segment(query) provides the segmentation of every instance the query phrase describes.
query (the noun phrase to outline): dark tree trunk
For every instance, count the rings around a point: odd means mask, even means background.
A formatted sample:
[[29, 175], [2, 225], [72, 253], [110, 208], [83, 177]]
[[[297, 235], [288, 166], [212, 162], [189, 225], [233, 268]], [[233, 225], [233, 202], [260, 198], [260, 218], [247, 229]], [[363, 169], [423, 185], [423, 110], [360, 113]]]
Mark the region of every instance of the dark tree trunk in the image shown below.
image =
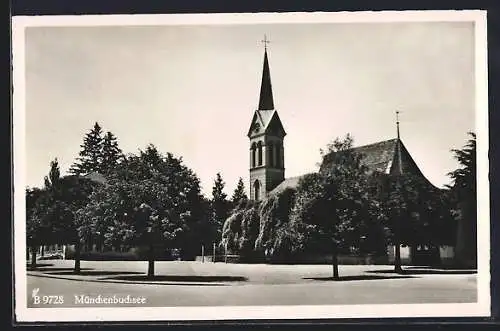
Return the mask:
[[396, 220], [394, 236], [395, 253], [394, 266], [394, 272], [399, 274], [403, 273], [401, 262], [401, 226], [400, 224], [401, 220], [401, 216], [399, 216]]
[[397, 273], [402, 273], [403, 271], [401, 265], [401, 258], [400, 245], [399, 241], [396, 241], [395, 246], [395, 254], [394, 267], [394, 271]]
[[333, 244], [332, 249], [332, 260], [333, 276], [333, 280], [340, 280], [339, 274], [338, 257], [338, 252], [337, 248], [335, 244]]
[[154, 272], [155, 274], [154, 266], [155, 260], [154, 251], [154, 247], [151, 243], [149, 247], [148, 262], [148, 268], [147, 277], [150, 278], [154, 278]]
[[41, 256], [44, 257], [45, 251], [45, 245], [42, 245], [41, 248]]
[[80, 265], [81, 255], [81, 244], [79, 240], [78, 239], [75, 243], [75, 253], [74, 257], [75, 261], [74, 268], [74, 272], [75, 274], [79, 274], [81, 271]]
[[31, 246], [31, 265], [30, 263], [31, 269], [35, 269], [36, 267], [36, 256], [38, 248], [37, 246], [33, 246], [32, 248]]

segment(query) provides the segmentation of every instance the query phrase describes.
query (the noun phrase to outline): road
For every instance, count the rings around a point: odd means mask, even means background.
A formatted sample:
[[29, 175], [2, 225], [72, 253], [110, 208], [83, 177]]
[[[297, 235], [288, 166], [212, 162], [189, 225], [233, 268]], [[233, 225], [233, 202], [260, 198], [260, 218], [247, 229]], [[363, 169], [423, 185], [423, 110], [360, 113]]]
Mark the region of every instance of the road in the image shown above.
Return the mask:
[[[427, 272], [423, 273], [413, 272], [401, 278], [390, 273], [392, 266], [341, 266], [340, 271], [343, 281], [332, 281], [327, 279], [331, 274], [331, 267], [323, 265], [244, 265], [236, 264], [184, 262], [157, 262], [156, 272], [161, 282], [141, 282], [147, 264], [143, 262], [82, 262], [83, 276], [71, 276], [70, 261], [62, 261], [35, 275], [28, 275], [28, 307], [66, 307], [88, 305], [75, 302], [75, 296], [104, 297], [145, 297], [145, 302], [141, 306], [158, 307], [181, 306], [231, 306], [254, 305], [334, 305], [357, 304], [438, 303], [454, 303], [473, 302], [477, 301], [476, 274], [437, 273]], [[38, 288], [40, 297], [51, 295], [64, 297], [62, 304], [43, 304], [33, 305], [32, 290]], [[111, 305], [106, 303], [95, 306], [129, 306], [134, 304]]]

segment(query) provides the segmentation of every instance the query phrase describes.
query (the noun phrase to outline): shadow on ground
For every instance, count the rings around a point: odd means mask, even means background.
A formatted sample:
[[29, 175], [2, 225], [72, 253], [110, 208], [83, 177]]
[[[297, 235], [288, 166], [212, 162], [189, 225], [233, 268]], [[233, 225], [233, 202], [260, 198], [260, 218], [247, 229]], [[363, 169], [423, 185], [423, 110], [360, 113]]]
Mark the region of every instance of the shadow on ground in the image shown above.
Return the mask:
[[[71, 272], [75, 269], [72, 267], [57, 268], [43, 267], [37, 268], [39, 267], [35, 268], [29, 268], [26, 270], [30, 271], [49, 272], [55, 271], [53, 272], [71, 271]], [[94, 270], [91, 268], [81, 268], [81, 270]]]
[[[49, 263], [37, 263], [35, 266], [35, 268], [42, 267], [47, 267], [52, 266], [55, 264]], [[32, 263], [27, 263], [26, 265], [27, 269], [31, 269], [33, 268], [31, 264]]]
[[140, 272], [120, 271], [111, 271], [89, 270], [83, 270], [79, 273], [75, 274], [72, 270], [70, 271], [64, 271], [52, 272], [49, 274], [54, 275], [71, 275], [92, 276], [100, 276], [119, 275], [123, 275], [134, 274], [139, 275], [144, 273]]
[[153, 277], [149, 277], [146, 275], [138, 275], [134, 276], [124, 276], [110, 277], [105, 279], [121, 280], [130, 281], [144, 281], [163, 282], [167, 281], [180, 282], [236, 282], [247, 281], [247, 278], [238, 276], [195, 276], [173, 275], [158, 275]]
[[306, 278], [302, 278], [306, 280], [327, 281], [345, 281], [366, 280], [378, 280], [389, 279], [410, 278], [416, 278], [412, 276], [392, 276], [370, 275], [353, 275], [351, 276], [342, 276], [337, 280], [336, 280], [332, 277], [322, 277]]
[[[435, 269], [413, 268], [404, 268], [401, 274], [405, 275], [409, 275], [440, 274], [475, 274], [478, 272], [475, 270], [470, 270], [462, 269], [458, 270], [444, 269]], [[366, 272], [370, 273], [381, 274], [393, 274], [396, 272], [393, 270], [371, 270]]]
[[427, 265], [429, 266], [422, 265], [420, 266], [405, 266], [404, 269], [425, 269], [444, 270], [455, 270], [453, 271], [459, 270], [463, 270], [467, 271], [476, 270], [476, 268], [470, 267], [452, 266], [454, 265], [446, 266], [447, 265], [441, 266], [433, 266]]

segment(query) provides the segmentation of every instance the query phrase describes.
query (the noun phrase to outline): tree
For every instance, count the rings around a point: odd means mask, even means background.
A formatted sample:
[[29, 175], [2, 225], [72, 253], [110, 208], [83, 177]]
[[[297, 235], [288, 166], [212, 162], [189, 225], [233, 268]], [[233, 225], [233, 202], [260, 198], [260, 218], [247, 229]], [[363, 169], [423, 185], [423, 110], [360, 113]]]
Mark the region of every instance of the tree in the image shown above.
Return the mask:
[[44, 184], [46, 189], [49, 189], [53, 187], [57, 186], [60, 178], [60, 171], [59, 164], [57, 158], [55, 158], [50, 164], [50, 168], [49, 175], [44, 177]]
[[294, 204], [295, 194], [295, 189], [288, 188], [274, 195], [269, 196], [266, 200], [263, 201], [259, 209], [259, 216], [260, 220], [259, 227], [258, 236], [255, 241], [255, 249], [259, 251], [269, 258], [275, 259], [284, 257], [288, 254], [281, 242], [282, 238], [278, 236], [282, 228], [286, 227], [289, 221], [289, 215]]
[[229, 201], [227, 200], [227, 196], [224, 192], [225, 184], [220, 173], [217, 173], [212, 190], [211, 209], [211, 223], [213, 227], [213, 231], [214, 235], [213, 240], [217, 240], [214, 238], [221, 238], [224, 221], [228, 218], [229, 214]]
[[452, 208], [458, 222], [457, 237], [457, 259], [459, 264], [473, 266], [477, 264], [476, 260], [477, 234], [477, 184], [476, 173], [477, 169], [476, 160], [476, 134], [472, 132], [468, 132], [469, 138], [464, 146], [460, 149], [452, 149], [455, 158], [461, 167], [447, 174], [452, 178], [452, 184], [449, 188], [449, 195]]
[[415, 186], [416, 182], [415, 177], [410, 174], [390, 176], [388, 182], [388, 189], [385, 193], [384, 206], [387, 224], [390, 231], [389, 239], [395, 248], [394, 270], [398, 273], [403, 273], [401, 262], [401, 257], [400, 248], [402, 244], [409, 245], [419, 241], [421, 236], [421, 230], [418, 226], [417, 202], [419, 199], [419, 191]]
[[104, 137], [102, 144], [102, 149], [101, 164], [100, 169], [103, 174], [107, 174], [114, 169], [117, 165], [119, 161], [123, 159], [123, 154], [121, 149], [119, 148], [116, 136], [112, 133], [108, 131]]
[[222, 230], [222, 239], [221, 244], [230, 252], [240, 254], [240, 259], [249, 261], [254, 257], [255, 249], [255, 243], [259, 234], [260, 216], [259, 212], [260, 202], [251, 200], [247, 200], [245, 205], [241, 200], [237, 207], [232, 210], [230, 216], [225, 221]]
[[400, 245], [414, 247], [418, 245], [429, 246], [437, 252], [439, 246], [455, 242], [450, 235], [455, 227], [449, 208], [448, 193], [436, 188], [420, 175], [411, 173], [404, 173], [389, 176], [387, 189], [379, 199], [383, 202], [382, 207], [389, 231], [389, 240], [395, 247], [395, 271], [399, 273], [405, 272], [401, 266]]
[[26, 207], [27, 243], [32, 252], [32, 269], [36, 264], [36, 252], [41, 245], [43, 256], [44, 245], [48, 243], [54, 243], [57, 236], [54, 235], [54, 230], [58, 225], [59, 221], [55, 218], [61, 218], [63, 214], [59, 207], [60, 204], [55, 195], [59, 192], [60, 181], [61, 182], [59, 165], [56, 157], [50, 164], [49, 174], [44, 177], [44, 189], [34, 188], [26, 190]]
[[[57, 160], [56, 158], [50, 165], [49, 175], [45, 177], [45, 185], [43, 189], [29, 189], [26, 191], [27, 213], [27, 240], [28, 244], [32, 249], [33, 254], [36, 254], [36, 250], [40, 245], [51, 244], [75, 244], [75, 274], [80, 272], [80, 264], [79, 257], [81, 241], [83, 237], [82, 233], [89, 232], [85, 229], [84, 224], [78, 224], [79, 220], [77, 216], [80, 209], [86, 205], [93, 190], [96, 184], [87, 179], [72, 175], [61, 177]], [[36, 262], [35, 257], [32, 257], [32, 265]]]
[[242, 222], [245, 210], [235, 210], [225, 221], [223, 225], [221, 237], [221, 245], [230, 252], [238, 252], [239, 248], [239, 244], [240, 238], [242, 234]]
[[232, 201], [233, 208], [235, 208], [241, 204], [245, 204], [248, 200], [248, 198], [246, 194], [243, 179], [240, 177], [238, 181], [237, 186], [234, 191], [232, 197], [231, 201]]
[[362, 155], [353, 151], [352, 147], [353, 139], [348, 135], [342, 140], [338, 138], [328, 145], [326, 151], [322, 151], [323, 165], [319, 173], [306, 176], [299, 182], [294, 206], [290, 217], [293, 231], [296, 235], [294, 246], [303, 251], [310, 251], [323, 253], [330, 252], [332, 257], [333, 280], [340, 280], [338, 266], [338, 253], [370, 248], [371, 247], [364, 244], [376, 222], [373, 218], [378, 217], [374, 212], [378, 207], [377, 201], [371, 192], [366, 168], [361, 163]]
[[243, 212], [241, 222], [241, 231], [238, 243], [238, 247], [240, 256], [242, 260], [246, 260], [250, 262], [255, 256], [255, 243], [259, 235], [260, 220], [259, 209], [259, 202], [254, 202], [247, 207]]
[[87, 174], [94, 171], [98, 172], [101, 171], [102, 157], [103, 140], [102, 133], [102, 129], [100, 125], [96, 122], [91, 130], [84, 137], [80, 152], [76, 162], [72, 165], [70, 169], [70, 173], [77, 175]]
[[[54, 160], [50, 162], [50, 170], [48, 176], [44, 176], [44, 185], [46, 192], [49, 192], [53, 190], [56, 190], [59, 184], [60, 180], [60, 171], [59, 164], [57, 158], [54, 159]], [[44, 256], [44, 252], [45, 246], [42, 242], [41, 249], [41, 255]]]
[[192, 170], [184, 165], [181, 158], [177, 158], [168, 152], [165, 157], [152, 144], [138, 155], [131, 155], [119, 165], [110, 177], [106, 187], [102, 186], [93, 193], [87, 206], [81, 210], [80, 217], [84, 223], [88, 223], [92, 232], [104, 238], [105, 246], [117, 246], [121, 245], [146, 246], [148, 250], [148, 277], [154, 277], [154, 262], [157, 256], [157, 252], [179, 248], [187, 250], [194, 245], [199, 248], [195, 231], [204, 214], [203, 207], [203, 201], [200, 191], [199, 180]]
[[53, 237], [50, 241], [51, 243], [66, 244], [73, 244], [75, 248], [75, 256], [74, 273], [80, 273], [80, 254], [83, 241], [90, 236], [89, 222], [83, 222], [79, 216], [81, 211], [87, 204], [93, 191], [100, 185], [88, 179], [70, 175], [61, 178], [60, 182], [57, 188], [53, 188], [49, 192], [51, 203], [47, 211], [47, 216], [51, 221], [52, 233]]
[[31, 250], [31, 268], [36, 268], [36, 256], [38, 248], [43, 242], [43, 237], [47, 230], [47, 225], [43, 216], [43, 211], [47, 208], [46, 203], [46, 191], [38, 188], [26, 188], [26, 235], [27, 249]]

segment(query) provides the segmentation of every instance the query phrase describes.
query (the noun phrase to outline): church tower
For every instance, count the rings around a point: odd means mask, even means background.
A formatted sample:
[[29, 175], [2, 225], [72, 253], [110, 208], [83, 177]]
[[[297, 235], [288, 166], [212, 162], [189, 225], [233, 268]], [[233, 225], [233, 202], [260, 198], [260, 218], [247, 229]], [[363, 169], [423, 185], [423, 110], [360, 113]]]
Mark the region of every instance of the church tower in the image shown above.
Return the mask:
[[250, 199], [257, 201], [264, 199], [268, 193], [284, 180], [284, 147], [283, 143], [286, 133], [274, 105], [267, 51], [267, 45], [268, 41], [264, 39], [265, 47], [262, 77], [258, 109], [254, 113], [249, 130], [247, 135], [250, 143]]

